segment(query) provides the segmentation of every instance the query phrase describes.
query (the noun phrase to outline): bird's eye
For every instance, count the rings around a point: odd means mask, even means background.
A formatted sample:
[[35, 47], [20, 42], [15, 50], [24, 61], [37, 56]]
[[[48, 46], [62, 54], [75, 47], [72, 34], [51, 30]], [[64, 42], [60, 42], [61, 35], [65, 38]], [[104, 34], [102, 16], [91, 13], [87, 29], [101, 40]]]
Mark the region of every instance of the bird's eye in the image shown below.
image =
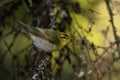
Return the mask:
[[66, 39], [70, 39], [70, 38], [67, 34], [63, 34], [59, 36], [61, 37], [59, 38]]

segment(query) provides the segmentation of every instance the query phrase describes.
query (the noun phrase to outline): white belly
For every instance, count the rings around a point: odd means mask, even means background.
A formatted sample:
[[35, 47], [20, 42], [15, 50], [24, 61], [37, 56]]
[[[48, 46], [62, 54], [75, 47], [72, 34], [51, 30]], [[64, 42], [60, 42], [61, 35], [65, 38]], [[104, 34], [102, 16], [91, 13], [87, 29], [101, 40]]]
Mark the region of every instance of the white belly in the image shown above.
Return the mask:
[[32, 34], [30, 34], [30, 36], [33, 41], [33, 43], [40, 51], [51, 52], [55, 50], [56, 50], [56, 46], [53, 44], [49, 42], [48, 41], [41, 38], [37, 37]]

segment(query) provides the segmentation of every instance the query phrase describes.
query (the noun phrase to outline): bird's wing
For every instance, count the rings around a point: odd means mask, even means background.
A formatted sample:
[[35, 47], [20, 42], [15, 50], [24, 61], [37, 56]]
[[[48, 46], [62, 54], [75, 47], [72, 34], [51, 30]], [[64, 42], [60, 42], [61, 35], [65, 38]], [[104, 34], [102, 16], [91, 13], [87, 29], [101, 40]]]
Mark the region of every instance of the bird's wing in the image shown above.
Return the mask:
[[41, 31], [40, 32], [37, 28], [33, 27], [30, 27], [29, 25], [22, 23], [24, 22], [18, 21], [16, 20], [15, 22], [23, 27], [24, 27], [25, 30], [39, 37], [46, 39], [46, 38], [45, 34]]
[[30, 27], [29, 25], [25, 24], [24, 23], [20, 21], [16, 21], [16, 23], [17, 23], [23, 27], [24, 27], [25, 30], [39, 37], [49, 41], [53, 43], [55, 43], [59, 41], [59, 38], [58, 37], [60, 32], [58, 31], [57, 31], [50, 29], [46, 29], [40, 28]]
[[39, 32], [42, 32], [44, 36], [44, 38], [45, 38], [49, 41], [53, 43], [57, 43], [59, 41], [58, 34], [59, 36], [59, 31], [54, 30], [50, 29], [43, 29], [39, 28], [39, 30], [42, 30]]

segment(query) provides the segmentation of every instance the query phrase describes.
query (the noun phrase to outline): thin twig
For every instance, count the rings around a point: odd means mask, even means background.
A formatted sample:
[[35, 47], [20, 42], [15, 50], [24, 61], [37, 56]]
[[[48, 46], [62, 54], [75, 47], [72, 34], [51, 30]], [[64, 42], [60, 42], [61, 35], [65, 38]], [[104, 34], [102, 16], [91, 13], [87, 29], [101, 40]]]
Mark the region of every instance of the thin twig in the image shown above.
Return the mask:
[[118, 40], [117, 42], [118, 36], [116, 30], [116, 28], [114, 22], [113, 14], [110, 4], [110, 0], [105, 0], [105, 1], [108, 11], [110, 19], [110, 20], [112, 27], [114, 38], [117, 46], [117, 50], [120, 58], [120, 56], [119, 43]]

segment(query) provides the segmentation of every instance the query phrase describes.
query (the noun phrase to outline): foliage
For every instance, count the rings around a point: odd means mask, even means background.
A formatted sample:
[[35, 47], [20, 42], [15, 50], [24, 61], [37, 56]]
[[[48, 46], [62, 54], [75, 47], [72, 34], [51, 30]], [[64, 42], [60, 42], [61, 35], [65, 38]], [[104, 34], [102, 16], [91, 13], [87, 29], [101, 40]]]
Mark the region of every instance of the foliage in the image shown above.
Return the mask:
[[[119, 47], [120, 38], [118, 25], [115, 17], [119, 11], [119, 1], [115, 0], [39, 0], [2, 0], [0, 3], [0, 79], [5, 80], [55, 80], [84, 80], [119, 80], [119, 74], [120, 74], [119, 70], [120, 68], [119, 61], [120, 45]], [[22, 22], [31, 26], [47, 29], [51, 29], [56, 30], [68, 34], [72, 38], [71, 42], [66, 45], [60, 50], [51, 52], [52, 53], [41, 52], [33, 45], [31, 40], [28, 35], [28, 32], [26, 31], [15, 22], [16, 19]], [[99, 12], [99, 8], [97, 11], [97, 6], [101, 3], [106, 6], [102, 9], [106, 10], [103, 12]], [[107, 17], [102, 21], [105, 21], [103, 25], [99, 22], [99, 18], [101, 21], [101, 15], [105, 15]]]

